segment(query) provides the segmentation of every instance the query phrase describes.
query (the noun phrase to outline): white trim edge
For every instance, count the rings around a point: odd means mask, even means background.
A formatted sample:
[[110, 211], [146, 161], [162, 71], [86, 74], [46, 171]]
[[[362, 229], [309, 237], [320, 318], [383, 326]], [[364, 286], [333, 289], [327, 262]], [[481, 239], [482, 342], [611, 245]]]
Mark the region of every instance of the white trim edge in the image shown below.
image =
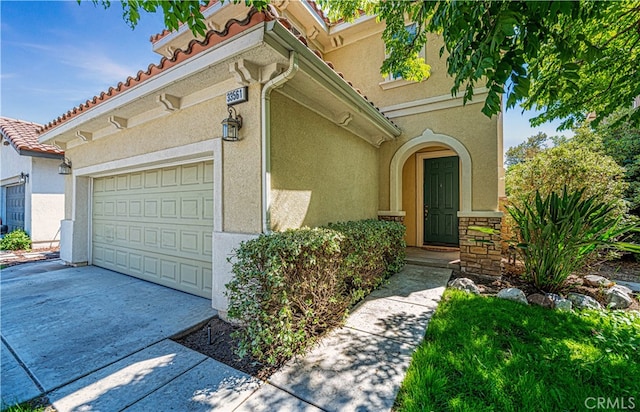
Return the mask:
[[[428, 98], [389, 106], [381, 108], [380, 111], [384, 113], [390, 119], [417, 114], [456, 107], [463, 107], [463, 97], [460, 95], [454, 97], [448, 94]], [[487, 88], [478, 88], [474, 90], [474, 99], [465, 103], [468, 105], [485, 102], [483, 97], [487, 92]]]
[[427, 128], [421, 135], [409, 140], [400, 147], [393, 156], [390, 167], [390, 209], [393, 211], [399, 211], [403, 209], [402, 200], [402, 170], [406, 161], [412, 154], [421, 149], [432, 146], [439, 146], [444, 145], [454, 150], [460, 159], [460, 212], [471, 212], [472, 208], [472, 163], [470, 154], [464, 145], [456, 139], [450, 136], [442, 134], [437, 134]]

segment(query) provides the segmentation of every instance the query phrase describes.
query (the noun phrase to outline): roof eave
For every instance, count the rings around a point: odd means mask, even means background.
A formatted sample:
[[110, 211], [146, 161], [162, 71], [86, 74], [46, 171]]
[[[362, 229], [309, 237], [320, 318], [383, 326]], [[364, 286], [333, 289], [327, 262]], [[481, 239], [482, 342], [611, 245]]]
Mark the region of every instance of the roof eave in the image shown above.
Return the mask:
[[265, 26], [265, 42], [282, 53], [294, 51], [303, 59], [311, 65], [316, 73], [321, 74], [319, 81], [321, 81], [356, 108], [374, 123], [386, 140], [391, 140], [401, 135], [401, 129], [383, 115], [373, 104], [368, 101], [352, 87], [310, 49], [299, 40], [286, 28], [281, 24], [276, 21], [268, 21]]
[[[243, 53], [248, 49], [256, 47], [262, 42], [263, 32], [260, 26], [262, 21], [243, 32], [241, 36], [235, 37], [204, 53], [196, 55], [175, 66], [168, 69], [155, 76], [150, 78], [99, 104], [89, 108], [70, 119], [66, 120], [62, 123], [42, 132], [38, 142], [50, 144], [60, 136], [77, 129], [86, 123], [94, 119], [107, 114], [144, 96], [158, 92], [168, 85], [188, 77], [191, 73], [201, 70], [229, 57]], [[240, 46], [233, 40], [244, 39]], [[65, 142], [65, 138], [60, 141]]]
[[17, 149], [18, 154], [22, 156], [36, 157], [41, 158], [56, 159], [63, 160], [65, 156], [63, 155], [65, 154], [59, 154], [53, 153], [34, 150], [22, 149]]

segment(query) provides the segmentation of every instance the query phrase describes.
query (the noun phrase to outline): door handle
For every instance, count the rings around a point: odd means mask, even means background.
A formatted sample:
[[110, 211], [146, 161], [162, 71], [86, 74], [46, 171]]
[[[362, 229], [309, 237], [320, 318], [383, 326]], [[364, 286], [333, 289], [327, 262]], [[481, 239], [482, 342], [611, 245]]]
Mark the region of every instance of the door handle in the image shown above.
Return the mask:
[[424, 215], [427, 216], [428, 214], [428, 205], [425, 205], [424, 208]]

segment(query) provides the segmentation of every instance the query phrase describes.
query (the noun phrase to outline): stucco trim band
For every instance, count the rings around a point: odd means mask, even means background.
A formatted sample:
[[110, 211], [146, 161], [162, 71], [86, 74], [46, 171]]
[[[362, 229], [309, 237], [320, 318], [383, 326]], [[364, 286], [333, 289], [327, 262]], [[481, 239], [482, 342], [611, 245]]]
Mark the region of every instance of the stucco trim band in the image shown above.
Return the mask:
[[[386, 107], [380, 109], [385, 115], [391, 119], [401, 117], [430, 112], [445, 109], [464, 106], [463, 100], [463, 96], [453, 96], [447, 94], [394, 105]], [[478, 88], [474, 90], [474, 100], [468, 101], [467, 105], [483, 103], [488, 90], [485, 88]]]
[[444, 145], [455, 151], [460, 160], [460, 212], [471, 212], [472, 208], [472, 163], [470, 154], [464, 145], [456, 139], [450, 136], [442, 134], [437, 134], [428, 128], [421, 135], [409, 140], [397, 150], [392, 159], [390, 167], [390, 210], [395, 211], [400, 211], [403, 209], [402, 200], [402, 170], [405, 163], [412, 154], [421, 149], [432, 146], [440, 146]]

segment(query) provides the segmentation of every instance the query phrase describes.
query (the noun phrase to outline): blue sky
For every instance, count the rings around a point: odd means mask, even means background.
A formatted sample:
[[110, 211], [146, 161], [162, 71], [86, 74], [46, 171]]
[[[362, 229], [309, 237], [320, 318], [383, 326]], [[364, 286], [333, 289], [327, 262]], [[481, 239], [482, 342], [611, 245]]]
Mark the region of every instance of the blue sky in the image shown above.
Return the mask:
[[[94, 6], [90, 0], [83, 0], [80, 5], [75, 1], [12, 1], [0, 0], [1, 37], [0, 68], [0, 115], [41, 123], [46, 123], [130, 76], [134, 77], [138, 70], [147, 68], [150, 63], [157, 63], [161, 57], [151, 51], [150, 36], [161, 31], [163, 26], [161, 13], [143, 14], [139, 25], [133, 30], [122, 20], [122, 9], [117, 1], [113, 1], [110, 9]], [[504, 115], [504, 140], [505, 150], [539, 131], [552, 135], [557, 134], [555, 122], [533, 129], [529, 127], [528, 120], [532, 115], [515, 108]]]

